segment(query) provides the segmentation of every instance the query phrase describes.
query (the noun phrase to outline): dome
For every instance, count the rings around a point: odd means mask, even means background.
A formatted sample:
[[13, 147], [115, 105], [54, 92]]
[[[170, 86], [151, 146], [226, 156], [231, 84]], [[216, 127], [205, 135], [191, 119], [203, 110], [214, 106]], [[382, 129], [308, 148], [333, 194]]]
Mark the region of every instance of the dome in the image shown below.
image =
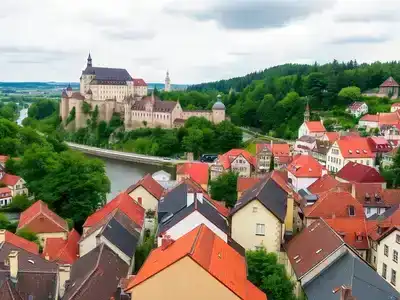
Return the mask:
[[225, 105], [221, 102], [221, 98], [219, 95], [217, 98], [217, 102], [213, 105], [212, 110], [225, 110]]

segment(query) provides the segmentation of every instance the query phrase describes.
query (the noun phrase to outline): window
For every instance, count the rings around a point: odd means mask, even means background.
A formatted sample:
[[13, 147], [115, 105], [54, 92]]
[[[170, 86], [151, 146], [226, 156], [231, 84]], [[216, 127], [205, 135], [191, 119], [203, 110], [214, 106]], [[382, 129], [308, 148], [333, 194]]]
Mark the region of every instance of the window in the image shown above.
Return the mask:
[[374, 241], [370, 241], [372, 242], [372, 249], [376, 251], [377, 251], [377, 243], [373, 242]]
[[396, 241], [399, 245], [400, 243], [400, 236], [398, 233], [396, 236]]
[[392, 269], [391, 274], [391, 285], [392, 283], [395, 287], [396, 285], [396, 273], [397, 273], [396, 271]]
[[371, 212], [371, 208], [367, 208], [367, 214], [370, 214]]
[[389, 249], [390, 248], [386, 245], [384, 245], [384, 255], [388, 257]]
[[387, 266], [384, 262], [382, 265], [382, 277], [386, 279], [387, 275]]
[[376, 256], [373, 256], [373, 263], [376, 264]]
[[255, 213], [259, 210], [258, 209], [257, 207], [253, 207], [253, 213]]
[[349, 216], [355, 216], [355, 209], [353, 205], [350, 205], [348, 208]]
[[398, 252], [395, 250], [393, 250], [393, 261], [397, 263], [398, 263]]
[[256, 226], [256, 235], [266, 236], [265, 235], [265, 224], [261, 224], [257, 223]]
[[366, 163], [367, 166], [369, 166], [369, 160], [367, 160]]

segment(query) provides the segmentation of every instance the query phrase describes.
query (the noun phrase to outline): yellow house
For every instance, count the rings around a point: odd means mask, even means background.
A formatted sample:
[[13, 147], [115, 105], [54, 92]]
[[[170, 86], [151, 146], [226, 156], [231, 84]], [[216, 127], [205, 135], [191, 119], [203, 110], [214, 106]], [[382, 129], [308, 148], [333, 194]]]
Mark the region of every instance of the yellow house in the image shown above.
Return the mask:
[[268, 252], [280, 253], [281, 244], [284, 240], [285, 235], [292, 235], [299, 222], [296, 220], [297, 210], [295, 214], [295, 205], [292, 192], [282, 187], [282, 184], [277, 177], [277, 173], [271, 171], [266, 177], [262, 178], [259, 182], [243, 193], [242, 197], [238, 200], [236, 205], [231, 212], [231, 237], [246, 249], [253, 250], [264, 247]]
[[156, 181], [152, 177], [150, 174], [148, 174], [145, 176], [136, 183], [128, 188], [126, 192], [138, 203], [146, 210], [156, 210], [157, 206], [158, 206], [158, 202], [162, 196], [164, 191], [163, 187]]
[[176, 241], [165, 239], [162, 246], [153, 250], [136, 276], [130, 280], [125, 291], [131, 295], [131, 299], [140, 300], [154, 300], [158, 299], [175, 300], [202, 300], [206, 299], [213, 300], [251, 300], [267, 300], [266, 295], [249, 281], [247, 277], [245, 257], [242, 256], [204, 225], [200, 225]]

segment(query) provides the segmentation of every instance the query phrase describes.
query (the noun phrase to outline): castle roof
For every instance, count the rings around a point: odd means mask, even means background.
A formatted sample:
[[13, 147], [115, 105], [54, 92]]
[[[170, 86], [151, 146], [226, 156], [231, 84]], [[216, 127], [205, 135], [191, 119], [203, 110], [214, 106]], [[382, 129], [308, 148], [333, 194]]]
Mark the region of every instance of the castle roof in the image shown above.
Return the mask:
[[122, 81], [124, 82], [133, 80], [126, 69], [113, 68], [95, 67], [88, 66], [82, 73], [82, 75], [95, 75], [95, 79], [99, 81]]
[[153, 112], [167, 112], [169, 113], [173, 111], [177, 104], [177, 102], [173, 101], [162, 101], [160, 98], [151, 96], [147, 96], [142, 99], [142, 100], [135, 102], [132, 106], [132, 110], [145, 111], [146, 109], [146, 104], [154, 100], [153, 107]]

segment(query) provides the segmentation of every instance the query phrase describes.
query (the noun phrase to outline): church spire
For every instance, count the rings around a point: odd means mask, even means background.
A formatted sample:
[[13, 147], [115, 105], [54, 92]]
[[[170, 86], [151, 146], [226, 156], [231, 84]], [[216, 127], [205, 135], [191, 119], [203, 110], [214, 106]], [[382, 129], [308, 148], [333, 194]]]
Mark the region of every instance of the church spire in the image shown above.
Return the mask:
[[87, 67], [92, 67], [92, 60], [90, 52], [89, 53], [87, 61]]
[[310, 111], [308, 99], [307, 98], [306, 110], [305, 108], [304, 117], [304, 122], [309, 122], [310, 120]]

